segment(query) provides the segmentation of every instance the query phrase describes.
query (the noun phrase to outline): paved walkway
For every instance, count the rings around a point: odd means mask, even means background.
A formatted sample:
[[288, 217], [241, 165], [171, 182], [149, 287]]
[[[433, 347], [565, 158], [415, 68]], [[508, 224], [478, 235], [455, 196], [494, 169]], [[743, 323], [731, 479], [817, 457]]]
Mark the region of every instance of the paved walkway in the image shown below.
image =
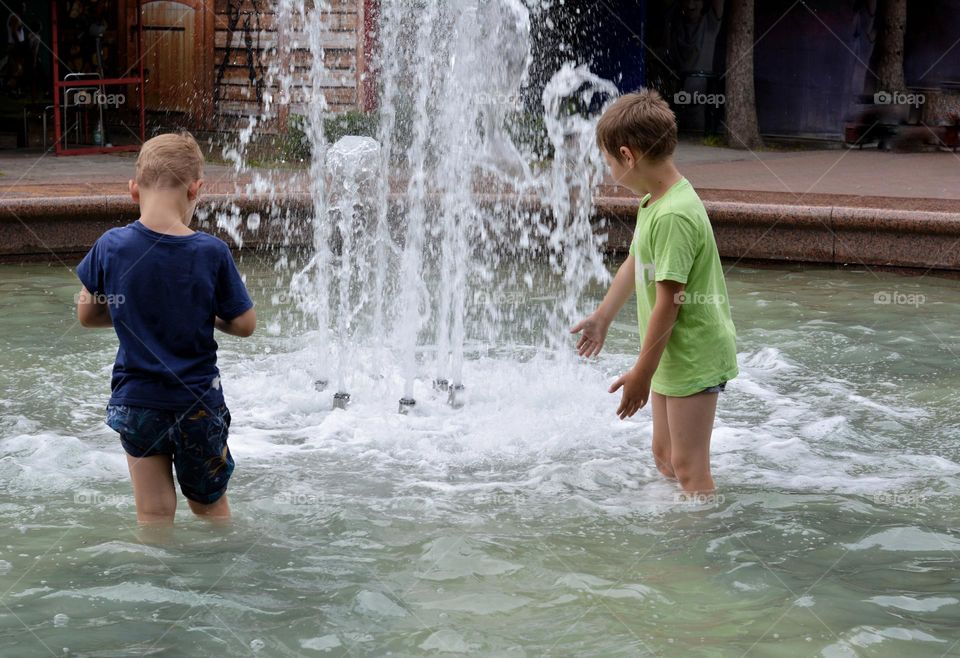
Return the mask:
[[[707, 199], [802, 205], [840, 205], [921, 210], [957, 211], [960, 198], [960, 153], [942, 152], [916, 153], [897, 153], [841, 148], [787, 152], [783, 151], [749, 152], [682, 142], [677, 152], [676, 161], [681, 171]], [[610, 195], [619, 196], [618, 191], [610, 190]]]
[[[6, 199], [75, 196], [100, 196], [106, 194], [127, 194], [127, 182], [132, 176], [136, 153], [103, 154], [84, 156], [58, 156], [35, 151], [0, 151], [0, 201]], [[231, 167], [208, 163], [205, 168], [206, 190], [227, 193], [236, 191], [238, 182], [242, 183]]]
[[[708, 206], [721, 255], [732, 258], [901, 267], [960, 271], [960, 158], [951, 153], [904, 154], [834, 149], [789, 152], [781, 151], [746, 152], [683, 142], [676, 157], [683, 173], [696, 185]], [[134, 161], [130, 154], [62, 157], [32, 153], [0, 153], [0, 259], [49, 258], [49, 253], [82, 254], [102, 232], [130, 218], [136, 211], [126, 192]], [[611, 219], [608, 248], [624, 249], [633, 233], [637, 199], [621, 188], [602, 185], [596, 200], [597, 214]], [[242, 207], [258, 203], [243, 194], [249, 175], [238, 177], [230, 167], [210, 163], [206, 172], [207, 193], [224, 194]], [[269, 187], [283, 194], [293, 212], [308, 212], [309, 199], [303, 193], [307, 172], [286, 169]], [[244, 247], [273, 243], [281, 238], [279, 224], [244, 236]]]
[[[900, 153], [883, 152], [876, 150], [841, 149], [795, 152], [762, 152], [757, 154], [685, 144], [680, 149], [677, 160], [686, 176], [697, 186], [705, 189], [769, 193], [783, 196], [783, 203], [816, 204], [817, 197], [828, 195], [875, 199], [885, 205], [891, 197], [907, 200], [954, 201], [960, 198], [960, 154], [950, 152]], [[948, 204], [954, 211], [957, 204]]]
[[[681, 170], [702, 193], [705, 199], [800, 205], [838, 205], [957, 212], [960, 208], [960, 154], [944, 152], [918, 153], [887, 153], [874, 150], [849, 150], [840, 148], [789, 152], [781, 151], [752, 152], [705, 146], [684, 140], [679, 147], [676, 159]], [[36, 152], [0, 152], [0, 199], [125, 194], [135, 155], [129, 153], [104, 155], [59, 157]], [[235, 193], [246, 180], [227, 166], [209, 163], [206, 168], [207, 192]], [[605, 186], [600, 195], [619, 196], [629, 194], [624, 190]], [[294, 190], [303, 186], [295, 181], [290, 187]]]

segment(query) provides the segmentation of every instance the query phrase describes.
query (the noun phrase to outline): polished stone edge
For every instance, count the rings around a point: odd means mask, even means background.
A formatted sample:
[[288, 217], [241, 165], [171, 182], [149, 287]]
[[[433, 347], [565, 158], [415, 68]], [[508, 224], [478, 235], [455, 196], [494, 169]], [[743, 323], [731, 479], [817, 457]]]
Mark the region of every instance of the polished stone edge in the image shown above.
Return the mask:
[[[713, 227], [720, 253], [724, 258], [742, 260], [779, 260], [844, 265], [920, 268], [960, 271], [960, 213], [915, 211], [895, 209], [777, 204], [757, 204], [708, 200], [704, 202]], [[635, 199], [609, 198], [597, 199], [597, 215], [610, 221], [608, 248], [615, 251], [627, 251], [639, 205]]]
[[[890, 208], [804, 205], [705, 200], [705, 206], [711, 219], [721, 256], [729, 259], [756, 261], [791, 261], [829, 264], [915, 268], [960, 271], [960, 213], [919, 211]], [[0, 260], [57, 260], [85, 252], [104, 231], [135, 220], [138, 208], [127, 195], [110, 195], [0, 200]], [[308, 244], [310, 239], [302, 219], [313, 211], [309, 193], [276, 191], [265, 195], [213, 194], [204, 196], [198, 212], [199, 226], [241, 248], [291, 247]], [[611, 252], [626, 252], [632, 237], [638, 205], [636, 198], [608, 196], [595, 198], [596, 229], [607, 234], [606, 247]], [[482, 195], [479, 201], [490, 208], [507, 207], [538, 211], [538, 199]], [[223, 212], [234, 218], [215, 227], [210, 220], [212, 212]], [[262, 216], [257, 230], [250, 230], [249, 216], [254, 212]]]

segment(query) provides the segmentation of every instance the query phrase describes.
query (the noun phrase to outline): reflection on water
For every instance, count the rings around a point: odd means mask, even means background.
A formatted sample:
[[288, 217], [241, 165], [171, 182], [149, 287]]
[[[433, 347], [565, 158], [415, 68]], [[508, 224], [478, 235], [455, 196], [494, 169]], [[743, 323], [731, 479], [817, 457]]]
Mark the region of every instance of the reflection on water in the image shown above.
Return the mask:
[[[230, 491], [237, 520], [227, 530], [214, 530], [182, 513], [171, 538], [143, 537], [136, 529], [125, 462], [116, 436], [101, 423], [116, 338], [70, 325], [75, 279], [58, 266], [0, 267], [0, 517], [6, 530], [0, 549], [0, 655], [391, 655], [959, 656], [960, 455], [957, 408], [960, 287], [955, 281], [834, 270], [733, 268], [729, 285], [739, 336], [741, 375], [722, 396], [713, 448], [720, 500], [708, 505], [683, 504], [651, 464], [649, 412], [620, 423], [605, 387], [630, 362], [637, 343], [631, 307], [624, 310], [599, 361], [580, 363], [534, 351], [539, 299], [516, 299], [516, 339], [492, 349], [477, 338], [466, 342], [467, 405], [456, 411], [429, 388], [429, 372], [416, 382], [417, 412], [405, 417], [395, 413], [402, 372], [366, 366], [373, 356], [359, 349], [350, 409], [331, 412], [331, 391], [316, 393], [309, 366], [312, 335], [298, 328], [273, 271], [248, 253], [241, 262], [268, 329], [248, 342], [221, 339], [221, 366], [234, 420], [231, 444], [239, 465]], [[923, 296], [923, 303], [896, 303], [911, 294]]]

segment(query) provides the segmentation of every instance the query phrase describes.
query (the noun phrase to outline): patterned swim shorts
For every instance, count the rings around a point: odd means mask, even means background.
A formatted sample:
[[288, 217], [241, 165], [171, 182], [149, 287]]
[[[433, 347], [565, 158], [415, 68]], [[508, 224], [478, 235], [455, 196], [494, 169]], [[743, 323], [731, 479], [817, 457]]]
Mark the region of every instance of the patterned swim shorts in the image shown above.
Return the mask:
[[706, 388], [700, 393], [720, 393], [724, 391], [726, 386], [726, 382], [723, 382], [718, 385]]
[[225, 492], [235, 464], [227, 445], [228, 432], [231, 420], [228, 408], [224, 405], [212, 412], [204, 408], [183, 412], [111, 404], [107, 409], [106, 424], [119, 433], [123, 448], [131, 457], [142, 458], [165, 454], [171, 457], [182, 493], [190, 500], [203, 504], [215, 503]]

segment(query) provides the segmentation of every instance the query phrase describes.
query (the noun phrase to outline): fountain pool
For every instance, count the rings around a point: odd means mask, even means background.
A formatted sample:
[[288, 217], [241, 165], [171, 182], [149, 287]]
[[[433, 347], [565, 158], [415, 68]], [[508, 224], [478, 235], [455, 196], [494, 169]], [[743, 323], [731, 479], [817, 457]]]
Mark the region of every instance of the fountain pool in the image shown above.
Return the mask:
[[[333, 390], [317, 393], [308, 364], [316, 333], [300, 326], [271, 265], [246, 252], [239, 260], [260, 310], [262, 331], [249, 341], [221, 339], [221, 365], [234, 423], [230, 442], [239, 467], [229, 489], [236, 519], [229, 527], [212, 530], [181, 507], [174, 535], [161, 538], [138, 531], [122, 448], [102, 420], [116, 340], [110, 331], [86, 332], [73, 324], [72, 301], [79, 284], [67, 269], [56, 265], [0, 266], [0, 527], [0, 656], [363, 656], [481, 655], [486, 656], [960, 656], [960, 426], [957, 421], [960, 282], [929, 277], [792, 267], [769, 269], [732, 268], [728, 277], [743, 372], [721, 397], [714, 443], [714, 473], [721, 495], [706, 504], [683, 503], [651, 463], [649, 411], [621, 423], [605, 386], [635, 357], [634, 309], [625, 307], [600, 359], [585, 363], [532, 348], [544, 298], [511, 298], [518, 331], [495, 347], [465, 335], [463, 370], [470, 400], [459, 410], [429, 388], [429, 371], [416, 380], [417, 409], [407, 416], [395, 413], [402, 369], [366, 369], [374, 351], [358, 348], [351, 406], [332, 411]], [[581, 301], [586, 309], [603, 293], [594, 285]], [[881, 294], [912, 304], [876, 304]]]

